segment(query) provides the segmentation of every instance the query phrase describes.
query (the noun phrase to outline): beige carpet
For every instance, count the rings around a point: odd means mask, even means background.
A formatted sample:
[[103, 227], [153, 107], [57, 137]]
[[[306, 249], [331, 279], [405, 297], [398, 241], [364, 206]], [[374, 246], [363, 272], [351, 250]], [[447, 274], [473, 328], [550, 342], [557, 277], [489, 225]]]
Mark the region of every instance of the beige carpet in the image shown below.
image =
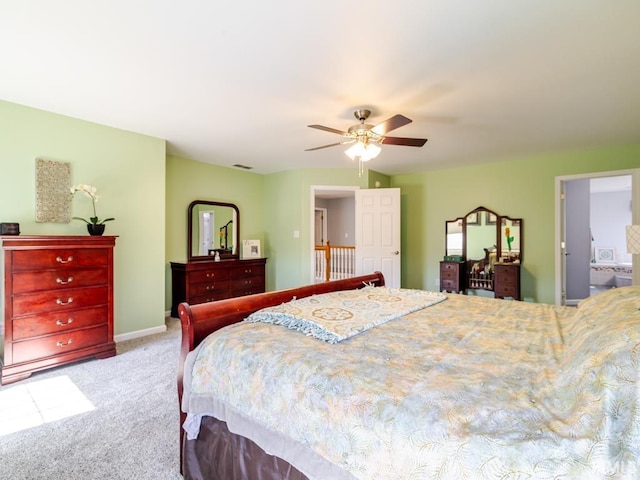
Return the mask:
[[102, 360], [90, 360], [33, 374], [29, 379], [0, 388], [0, 479], [98, 479], [179, 480], [178, 413], [176, 386], [176, 374], [179, 349], [179, 322], [175, 319], [167, 319], [168, 332], [117, 344], [118, 356]]

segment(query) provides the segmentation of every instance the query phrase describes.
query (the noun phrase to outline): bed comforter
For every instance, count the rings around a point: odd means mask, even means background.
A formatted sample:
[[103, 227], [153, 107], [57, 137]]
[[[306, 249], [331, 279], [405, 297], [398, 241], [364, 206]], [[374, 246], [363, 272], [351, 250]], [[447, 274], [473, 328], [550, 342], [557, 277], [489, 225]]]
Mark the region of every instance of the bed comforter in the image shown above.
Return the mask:
[[245, 322], [229, 326], [210, 336], [191, 354], [186, 372], [183, 409], [189, 413], [185, 429], [197, 436], [199, 416], [211, 415], [227, 422], [230, 429], [255, 440], [263, 449], [292, 463], [310, 478], [379, 479], [640, 479], [640, 287], [623, 287], [586, 299], [576, 308], [452, 295], [443, 302], [387, 322], [336, 344], [330, 344], [278, 325]]

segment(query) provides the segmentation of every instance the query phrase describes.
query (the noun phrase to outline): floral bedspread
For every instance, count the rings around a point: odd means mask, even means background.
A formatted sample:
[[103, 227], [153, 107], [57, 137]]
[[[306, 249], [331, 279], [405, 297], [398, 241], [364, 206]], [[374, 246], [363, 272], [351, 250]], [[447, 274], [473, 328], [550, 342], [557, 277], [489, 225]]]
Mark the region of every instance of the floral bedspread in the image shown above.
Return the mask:
[[[640, 287], [623, 287], [586, 299], [576, 308], [450, 295], [446, 301], [384, 324], [339, 343], [330, 344], [277, 325], [244, 322], [226, 328], [209, 337], [195, 353], [183, 406], [192, 418], [222, 406], [310, 450], [344, 470], [346, 478], [375, 479], [640, 479]], [[277, 455], [291, 448], [262, 445], [264, 449]], [[302, 470], [311, 478], [324, 478], [306, 469]]]

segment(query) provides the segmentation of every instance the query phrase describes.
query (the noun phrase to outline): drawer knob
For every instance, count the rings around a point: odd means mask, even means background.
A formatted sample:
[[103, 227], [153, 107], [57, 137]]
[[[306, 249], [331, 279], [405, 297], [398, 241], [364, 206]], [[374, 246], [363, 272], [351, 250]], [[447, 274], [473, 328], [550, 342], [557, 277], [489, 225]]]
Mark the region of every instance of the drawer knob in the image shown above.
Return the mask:
[[58, 277], [56, 280], [56, 281], [58, 284], [65, 285], [69, 284], [73, 281], [73, 277], [68, 277], [67, 280], [63, 280], [63, 279]]
[[56, 320], [56, 325], [61, 326], [65, 326], [69, 325], [73, 323], [73, 318], [69, 318], [65, 321], [64, 321], [60, 319]]
[[57, 262], [63, 264], [69, 263], [73, 261], [73, 256], [68, 256], [66, 260], [59, 256], [55, 258]]
[[66, 301], [61, 300], [63, 299], [58, 298], [55, 302], [59, 305], [68, 305], [72, 303], [73, 301], [73, 297], [69, 297]]
[[207, 273], [206, 276], [207, 278], [211, 278], [215, 276], [215, 274], [213, 273]]
[[64, 347], [69, 345], [72, 344], [72, 340], [71, 338], [65, 343], [61, 341], [58, 341], [56, 345], [59, 347]]

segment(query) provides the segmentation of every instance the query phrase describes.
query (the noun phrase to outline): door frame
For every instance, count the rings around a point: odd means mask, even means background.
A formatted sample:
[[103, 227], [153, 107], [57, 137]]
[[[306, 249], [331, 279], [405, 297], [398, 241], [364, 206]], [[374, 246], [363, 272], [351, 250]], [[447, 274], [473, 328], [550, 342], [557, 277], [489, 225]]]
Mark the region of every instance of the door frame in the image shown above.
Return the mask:
[[[358, 186], [339, 186], [317, 185], [311, 185], [310, 190], [310, 208], [309, 215], [311, 228], [315, 229], [315, 205], [316, 195], [321, 192], [334, 192], [338, 194], [344, 193], [343, 197], [351, 196], [355, 196], [355, 191], [361, 188]], [[310, 276], [309, 283], [313, 284], [315, 280], [315, 236], [313, 230], [309, 236], [310, 239], [309, 252]]]
[[[555, 270], [555, 305], [564, 305], [563, 293], [564, 279], [566, 277], [564, 257], [563, 259], [565, 247], [563, 243], [564, 217], [565, 217], [564, 204], [562, 200], [562, 192], [564, 192], [564, 183], [573, 180], [627, 175], [631, 175], [632, 181], [632, 223], [635, 225], [640, 224], [640, 169], [628, 169], [624, 170], [595, 172], [555, 177], [555, 252], [554, 256]], [[640, 285], [640, 255], [632, 255], [632, 262], [633, 274], [632, 276], [634, 285]]]

